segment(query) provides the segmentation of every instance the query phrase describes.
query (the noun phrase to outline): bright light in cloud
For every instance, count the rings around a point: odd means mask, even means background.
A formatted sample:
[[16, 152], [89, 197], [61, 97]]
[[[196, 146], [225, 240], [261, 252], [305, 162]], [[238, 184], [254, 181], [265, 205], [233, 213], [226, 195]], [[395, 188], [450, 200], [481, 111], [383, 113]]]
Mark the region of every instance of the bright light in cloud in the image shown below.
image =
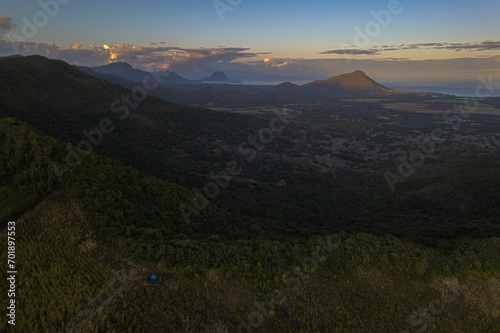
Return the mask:
[[110, 61], [113, 61], [117, 59], [117, 54], [113, 53], [113, 52], [110, 47], [106, 44], [104, 44], [103, 47], [105, 50], [109, 50], [110, 51], [109, 54], [110, 54], [109, 57]]
[[[298, 61], [294, 59], [286, 58], [272, 58], [266, 57], [268, 58], [264, 58], [263, 63], [267, 65], [270, 68], [281, 68], [283, 69], [288, 66], [289, 67], [295, 65], [299, 65]], [[252, 62], [255, 63], [259, 63], [259, 61], [255, 61], [257, 62]]]

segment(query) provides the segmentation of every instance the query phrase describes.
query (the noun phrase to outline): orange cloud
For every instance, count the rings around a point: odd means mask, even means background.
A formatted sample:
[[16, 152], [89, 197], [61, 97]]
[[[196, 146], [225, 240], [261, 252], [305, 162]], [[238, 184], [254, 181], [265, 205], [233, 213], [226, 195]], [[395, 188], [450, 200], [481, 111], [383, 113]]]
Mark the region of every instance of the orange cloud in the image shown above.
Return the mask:
[[237, 59], [254, 57], [259, 54], [250, 52], [248, 48], [183, 48], [168, 46], [137, 46], [130, 44], [105, 44], [101, 47], [92, 45], [85, 49], [81, 44], [73, 44], [68, 49], [61, 48], [56, 44], [27, 42], [3, 41], [0, 45], [0, 56], [18, 53], [24, 55], [38, 54], [53, 58], [57, 58], [73, 64], [89, 66], [97, 66], [120, 61], [129, 63], [135, 67], [150, 70], [154, 70], [171, 68], [184, 69], [188, 71], [199, 71], [218, 63], [227, 63]]

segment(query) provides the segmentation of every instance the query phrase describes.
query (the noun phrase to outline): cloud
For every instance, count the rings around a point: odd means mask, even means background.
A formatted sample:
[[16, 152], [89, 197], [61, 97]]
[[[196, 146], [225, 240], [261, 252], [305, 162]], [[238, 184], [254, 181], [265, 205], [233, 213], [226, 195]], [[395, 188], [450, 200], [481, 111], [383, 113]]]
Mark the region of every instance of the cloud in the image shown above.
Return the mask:
[[389, 50], [416, 49], [442, 49], [458, 51], [464, 50], [475, 51], [500, 50], [500, 41], [484, 41], [479, 43], [447, 43], [443, 42], [437, 43], [429, 43], [407, 44], [409, 45], [403, 44], [398, 46], [386, 47], [380, 50]]
[[265, 79], [288, 81], [310, 79], [325, 78], [357, 70], [363, 70], [370, 76], [377, 80], [409, 80], [413, 79], [425, 81], [426, 79], [441, 80], [449, 80], [458, 79], [475, 81], [480, 74], [486, 77], [490, 74], [494, 73], [496, 79], [500, 78], [500, 56], [492, 56], [488, 57], [472, 57], [420, 60], [394, 57], [371, 59], [352, 59], [348, 62], [343, 58], [311, 59], [273, 58], [267, 58], [263, 60], [245, 63], [233, 62], [226, 64], [224, 68], [225, 73], [230, 77], [246, 79]]
[[473, 51], [499, 50], [500, 50], [500, 41], [486, 41], [479, 43], [475, 44], [465, 43], [441, 43], [441, 45], [439, 45], [439, 48], [443, 48], [451, 50], [461, 50], [463, 49]]
[[14, 27], [12, 20], [9, 16], [5, 15], [0, 15], [0, 38], [2, 38], [4, 33], [6, 33], [13, 29]]
[[375, 46], [370, 49], [336, 49], [319, 52], [319, 54], [329, 54], [352, 55], [379, 55], [384, 52], [391, 51], [425, 49], [440, 49], [456, 51], [460, 51], [464, 50], [471, 51], [477, 51], [500, 50], [500, 41], [484, 41], [479, 43], [457, 43], [435, 42], [421, 43], [411, 44], [389, 45]]
[[[172, 70], [188, 78], [195, 79], [209, 75], [217, 70], [224, 71], [230, 78], [246, 80], [254, 79], [258, 80], [267, 79], [289, 81], [307, 79], [324, 78], [360, 69], [375, 79], [403, 79], [414, 78], [418, 79], [433, 78], [451, 79], [458, 78], [475, 80], [478, 75], [500, 74], [500, 56], [449, 57], [448, 59], [436, 59], [420, 60], [392, 57], [359, 58], [352, 56], [348, 62], [344, 57], [311, 59], [270, 57], [268, 52], [254, 52], [250, 49], [241, 47], [187, 48], [171, 46], [158, 41], [158, 45], [138, 46], [130, 44], [112, 44], [100, 46], [92, 45], [87, 47], [77, 43], [65, 48], [53, 43], [36, 43], [28, 41], [19, 42], [0, 39], [0, 56], [16, 54], [29, 55], [37, 54], [50, 58], [60, 59], [71, 64], [87, 66], [96, 66], [121, 61], [130, 63], [133, 67], [151, 71], [162, 70]], [[500, 42], [486, 41], [479, 43], [428, 43], [376, 46], [368, 50], [332, 50], [323, 52], [323, 54], [346, 54], [341, 52], [355, 52], [349, 54], [364, 54], [368, 55], [393, 50], [430, 48], [435, 49], [494, 50], [500, 47]], [[261, 55], [266, 55], [264, 59], [257, 59]]]
[[[289, 58], [266, 58], [262, 61], [267, 67], [274, 68], [280, 68], [284, 69], [286, 67], [288, 69], [299, 64], [299, 61]], [[253, 62], [253, 63], [258, 64], [262, 62], [258, 61], [257, 62]]]
[[248, 48], [229, 47], [205, 48], [183, 48], [171, 46], [163, 46], [165, 42], [159, 42], [162, 46], [155, 45], [145, 46], [137, 46], [130, 44], [115, 44], [99, 46], [90, 45], [87, 49], [80, 44], [74, 44], [67, 48], [63, 48], [53, 43], [16, 42], [14, 41], [0, 40], [0, 56], [10, 55], [16, 53], [23, 55], [39, 54], [47, 57], [60, 59], [72, 64], [88, 66], [95, 66], [107, 64], [113, 62], [129, 62], [133, 67], [148, 70], [172, 70], [189, 73], [210, 71], [219, 67], [224, 64], [240, 59], [252, 58], [264, 53], [250, 52]]
[[331, 54], [350, 55], [376, 55], [380, 54], [380, 51], [376, 49], [361, 50], [359, 49], [337, 49], [335, 50], [329, 50], [321, 52], [318, 53], [321, 54]]

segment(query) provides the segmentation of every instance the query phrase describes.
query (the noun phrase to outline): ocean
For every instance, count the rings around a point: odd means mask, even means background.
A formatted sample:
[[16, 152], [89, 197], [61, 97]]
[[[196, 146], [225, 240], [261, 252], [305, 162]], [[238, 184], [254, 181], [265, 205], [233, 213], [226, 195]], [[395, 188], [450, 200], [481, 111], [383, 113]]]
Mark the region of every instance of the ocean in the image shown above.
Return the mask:
[[[379, 83], [389, 88], [405, 90], [415, 90], [468, 97], [476, 97], [476, 87], [481, 84], [479, 80], [475, 81], [395, 81], [384, 81], [380, 80]], [[235, 80], [236, 82], [226, 84], [259, 85], [277, 85], [287, 81], [299, 85], [306, 84], [315, 80], [315, 79], [302, 79], [266, 80]], [[489, 93], [491, 97], [495, 96], [500, 97], [500, 82], [492, 94], [488, 89], [484, 88], [480, 90], [480, 94], [485, 95]]]

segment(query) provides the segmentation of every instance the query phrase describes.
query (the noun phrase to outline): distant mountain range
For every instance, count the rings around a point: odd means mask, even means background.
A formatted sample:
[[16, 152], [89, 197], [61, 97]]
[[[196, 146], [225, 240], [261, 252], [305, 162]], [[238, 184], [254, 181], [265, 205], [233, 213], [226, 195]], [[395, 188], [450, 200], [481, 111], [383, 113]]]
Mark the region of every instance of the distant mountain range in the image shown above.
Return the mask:
[[[314, 92], [345, 92], [368, 93], [381, 93], [393, 91], [392, 89], [385, 87], [366, 75], [367, 74], [359, 69], [353, 72], [331, 77], [325, 80], [317, 80], [301, 86], [289, 82], [285, 82], [276, 86], [272, 86], [274, 91], [296, 91], [300, 90]], [[116, 79], [120, 78], [126, 80], [140, 83], [149, 72], [133, 68], [130, 64], [123, 62], [108, 64], [108, 65], [86, 68], [78, 67], [82, 70], [88, 73], [101, 78]], [[162, 85], [199, 85], [205, 82], [222, 84], [231, 82], [223, 71], [217, 71], [207, 77], [197, 80], [189, 80], [172, 71], [163, 71], [155, 73], [163, 79]]]
[[[379, 83], [370, 77], [363, 70], [357, 70], [353, 72], [331, 77], [327, 79], [317, 80], [300, 85], [289, 82], [284, 82], [276, 85], [252, 84], [233, 80], [222, 71], [216, 71], [209, 76], [194, 80], [186, 79], [174, 71], [163, 71], [154, 73], [162, 78], [162, 87], [178, 91], [192, 91], [200, 89], [208, 85], [227, 90], [241, 90], [249, 92], [259, 91], [280, 92], [291, 92], [318, 93], [323, 95], [354, 94], [358, 93], [365, 94], [372, 94], [390, 95], [399, 94], [433, 94], [464, 95], [471, 95], [474, 91], [469, 87], [474, 87], [475, 82], [468, 82], [458, 88], [448, 82], [440, 82], [439, 86], [420, 82], [419, 85], [412, 84], [402, 85], [396, 81], [391, 84], [395, 89], [390, 88]], [[143, 80], [150, 72], [133, 68], [130, 64], [123, 62], [117, 62], [111, 64], [93, 67], [75, 66], [80, 70], [90, 75], [112, 83], [118, 84], [130, 89]], [[22, 57], [20, 54], [8, 57]], [[407, 90], [412, 87], [417, 89]]]
[[[118, 77], [129, 81], [138, 82], [142, 82], [142, 81], [146, 75], [151, 74], [149, 72], [138, 69], [134, 69], [130, 64], [123, 62], [119, 62], [101, 66], [90, 67], [77, 67], [80, 69], [92, 75], [92, 71], [96, 73]], [[215, 72], [211, 75], [202, 79], [196, 80], [190, 80], [183, 77], [173, 71], [160, 71], [155, 73], [155, 74], [163, 79], [163, 83], [168, 84], [195, 84], [203, 82], [231, 82], [224, 72], [218, 71]]]
[[[298, 85], [290, 82], [285, 82], [275, 85], [233, 84], [238, 82], [231, 81], [223, 71], [217, 71], [207, 77], [196, 80], [189, 80], [171, 71], [155, 72], [154, 75], [162, 78], [161, 84], [149, 93], [154, 96], [173, 102], [189, 106], [218, 107], [238, 107], [250, 105], [256, 106], [283, 103], [299, 103], [306, 102], [311, 100], [325, 102], [340, 98], [355, 98], [361, 95], [378, 96], [383, 97], [401, 95], [429, 95], [433, 93], [416, 91], [391, 89], [370, 78], [366, 73], [360, 70], [335, 76], [322, 80], [316, 80], [302, 85]], [[82, 71], [98, 78], [121, 86], [130, 89], [143, 82], [144, 78], [153, 73], [133, 68], [129, 63], [119, 62], [103, 66], [91, 67], [76, 67]]]

